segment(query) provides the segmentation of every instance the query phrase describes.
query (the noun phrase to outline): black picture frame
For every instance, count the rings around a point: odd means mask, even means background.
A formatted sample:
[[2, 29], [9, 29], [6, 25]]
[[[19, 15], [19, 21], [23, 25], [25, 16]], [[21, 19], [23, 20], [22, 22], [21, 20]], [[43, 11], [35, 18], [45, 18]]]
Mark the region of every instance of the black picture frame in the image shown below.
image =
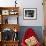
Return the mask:
[[23, 19], [26, 20], [36, 20], [37, 18], [37, 8], [23, 8]]

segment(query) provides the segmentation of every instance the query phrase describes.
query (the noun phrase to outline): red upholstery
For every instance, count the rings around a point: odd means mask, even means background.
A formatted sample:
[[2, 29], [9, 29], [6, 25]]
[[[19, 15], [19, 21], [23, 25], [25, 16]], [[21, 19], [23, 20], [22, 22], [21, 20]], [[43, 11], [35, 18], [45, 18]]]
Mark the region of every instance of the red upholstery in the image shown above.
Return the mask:
[[[36, 37], [37, 36], [35, 32], [34, 32], [32, 28], [28, 28], [25, 33], [24, 37], [22, 39], [21, 45], [24, 46], [26, 46], [25, 39], [29, 39], [27, 38], [34, 36]], [[41, 46], [39, 42], [34, 46]]]

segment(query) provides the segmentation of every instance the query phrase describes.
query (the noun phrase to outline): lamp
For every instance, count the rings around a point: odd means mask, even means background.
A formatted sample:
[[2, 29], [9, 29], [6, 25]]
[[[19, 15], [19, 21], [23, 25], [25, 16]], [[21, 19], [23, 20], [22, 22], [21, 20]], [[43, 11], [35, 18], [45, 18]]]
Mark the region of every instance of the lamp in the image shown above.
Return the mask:
[[17, 32], [16, 28], [15, 30], [14, 28], [14, 32]]
[[18, 0], [15, 0], [15, 8], [17, 3], [16, 1]]

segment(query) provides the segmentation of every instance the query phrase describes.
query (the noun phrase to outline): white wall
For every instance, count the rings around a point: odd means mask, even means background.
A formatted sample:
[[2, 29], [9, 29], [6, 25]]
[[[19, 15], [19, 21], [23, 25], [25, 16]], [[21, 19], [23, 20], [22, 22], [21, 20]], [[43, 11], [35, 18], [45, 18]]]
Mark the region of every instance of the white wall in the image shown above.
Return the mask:
[[15, 5], [14, 1], [16, 0], [0, 0], [0, 6], [2, 7], [6, 6], [4, 7], [14, 6]]
[[[43, 9], [42, 2], [44, 1], [40, 0], [17, 0], [17, 4], [18, 2], [17, 6], [19, 6], [19, 12], [20, 10], [19, 14], [20, 12], [19, 16], [20, 14], [19, 21], [20, 26], [43, 26], [43, 16], [44, 18], [43, 13]], [[23, 8], [37, 8], [37, 20], [24, 20], [23, 17]], [[4, 7], [4, 6], [8, 7], [6, 6], [15, 6], [15, 5], [14, 1], [16, 0], [8, 0], [10, 1], [6, 0], [0, 0], [0, 6]]]
[[[24, 0], [22, 3], [22, 0], [17, 2], [20, 2], [20, 16], [19, 21], [20, 19], [20, 25], [23, 26], [43, 26], [43, 16], [44, 18], [43, 13], [43, 9], [42, 2], [44, 1], [40, 0]], [[37, 8], [37, 20], [24, 20], [23, 17], [23, 8]]]

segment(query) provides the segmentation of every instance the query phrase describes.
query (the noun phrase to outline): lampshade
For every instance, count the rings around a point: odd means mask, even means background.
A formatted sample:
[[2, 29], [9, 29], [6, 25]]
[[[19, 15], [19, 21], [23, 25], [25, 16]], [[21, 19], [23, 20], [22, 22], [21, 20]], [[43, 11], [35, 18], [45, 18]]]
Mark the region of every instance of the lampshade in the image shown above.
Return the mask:
[[17, 29], [15, 27], [14, 32], [17, 32]]

